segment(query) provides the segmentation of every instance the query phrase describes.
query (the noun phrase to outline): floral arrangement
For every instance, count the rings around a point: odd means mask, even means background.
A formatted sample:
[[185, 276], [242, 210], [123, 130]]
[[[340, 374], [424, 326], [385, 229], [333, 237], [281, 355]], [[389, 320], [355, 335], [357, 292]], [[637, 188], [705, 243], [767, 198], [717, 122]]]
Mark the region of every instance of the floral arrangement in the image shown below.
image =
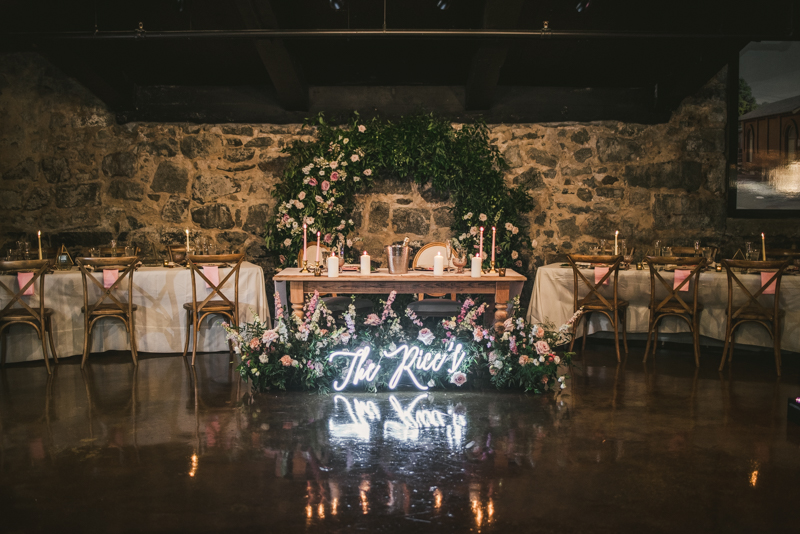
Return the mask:
[[294, 266], [302, 245], [303, 223], [308, 226], [310, 243], [316, 238], [316, 231], [321, 231], [321, 240], [327, 247], [339, 250], [347, 261], [354, 262], [359, 251], [355, 248], [359, 238], [351, 215], [356, 207], [356, 194], [367, 192], [374, 180], [389, 178], [415, 181], [420, 185], [429, 183], [435, 191], [447, 194], [452, 203], [453, 221], [452, 233], [460, 247], [469, 252], [477, 248], [477, 228], [484, 225], [489, 231], [486, 251], [491, 245], [491, 226], [497, 226], [497, 245], [498, 265], [523, 267], [522, 251], [530, 250], [526, 214], [534, 205], [524, 186], [507, 187], [503, 171], [508, 167], [497, 148], [490, 143], [488, 127], [482, 123], [466, 124], [456, 128], [447, 120], [427, 115], [405, 117], [394, 122], [376, 118], [365, 123], [357, 114], [348, 124], [333, 126], [320, 115], [306, 125], [314, 128], [315, 140], [299, 141], [284, 149], [289, 155], [286, 171], [274, 190], [277, 203], [274, 214], [266, 226], [265, 242], [269, 251], [277, 256], [281, 267]]
[[502, 333], [484, 326], [485, 303], [479, 304], [468, 298], [464, 302], [459, 315], [425, 324], [410, 309], [399, 315], [393, 308], [396, 293], [392, 291], [379, 313], [359, 317], [353, 304], [341, 316], [339, 324], [316, 292], [305, 305], [302, 318], [287, 313], [281, 306], [280, 297], [276, 294], [277, 313], [272, 329], [257, 317], [251, 322], [235, 327], [223, 322], [228, 339], [241, 359], [237, 369], [243, 379], [250, 381], [254, 390], [285, 389], [290, 386], [325, 392], [352, 375], [350, 361], [345, 358], [330, 358], [331, 353], [369, 354], [363, 365], [371, 376], [362, 383], [371, 391], [388, 388], [404, 346], [415, 345], [421, 353], [445, 353], [460, 345], [453, 365], [414, 370], [414, 379], [428, 387], [462, 386], [471, 378], [488, 377], [496, 387], [518, 387], [538, 393], [565, 388], [566, 375], [559, 375], [559, 367], [571, 364], [572, 353], [556, 354], [555, 348], [569, 342], [571, 326], [579, 314], [558, 329], [549, 324], [528, 325], [519, 314], [518, 298], [514, 304], [515, 314], [504, 322]]

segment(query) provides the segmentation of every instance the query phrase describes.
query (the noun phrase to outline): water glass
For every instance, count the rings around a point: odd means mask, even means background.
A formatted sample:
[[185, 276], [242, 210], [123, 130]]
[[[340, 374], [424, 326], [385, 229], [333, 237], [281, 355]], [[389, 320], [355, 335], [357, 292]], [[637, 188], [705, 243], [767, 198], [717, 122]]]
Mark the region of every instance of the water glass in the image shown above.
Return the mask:
[[217, 255], [217, 246], [215, 243], [211, 242], [212, 243], [208, 243], [206, 252], [210, 255]]
[[653, 243], [653, 247], [654, 255], [657, 256], [661, 256], [661, 241], [656, 239]]

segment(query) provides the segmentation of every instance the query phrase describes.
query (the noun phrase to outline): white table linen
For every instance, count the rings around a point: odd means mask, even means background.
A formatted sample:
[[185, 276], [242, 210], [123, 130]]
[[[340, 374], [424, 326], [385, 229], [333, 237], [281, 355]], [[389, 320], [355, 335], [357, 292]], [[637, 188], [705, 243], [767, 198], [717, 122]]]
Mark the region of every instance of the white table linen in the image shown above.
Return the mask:
[[[142, 352], [167, 353], [183, 352], [186, 334], [187, 314], [182, 305], [192, 300], [191, 273], [187, 268], [141, 267], [133, 274], [133, 303], [139, 307], [135, 313], [137, 349]], [[81, 275], [76, 267], [69, 271], [58, 271], [45, 276], [46, 306], [54, 309], [53, 324], [55, 345], [59, 358], [83, 353], [84, 321], [81, 309], [83, 305], [83, 291]], [[240, 269], [239, 292], [240, 322], [251, 321], [256, 313], [262, 320], [271, 321], [262, 268], [245, 261]], [[41, 343], [32, 326], [16, 325], [8, 328], [8, 348], [7, 363], [43, 359]], [[103, 319], [96, 323], [92, 333], [92, 353], [130, 349], [127, 333], [122, 322], [115, 319]], [[202, 322], [198, 342], [198, 351], [207, 352], [228, 350], [222, 325], [223, 316], [212, 316]], [[201, 278], [197, 276], [198, 299], [204, 298], [211, 292]], [[223, 293], [233, 301], [235, 275], [224, 286]], [[5, 284], [17, 290], [16, 276], [0, 275]], [[100, 290], [89, 282], [90, 303], [95, 302]], [[38, 289], [36, 294], [25, 299], [33, 306], [38, 305]], [[231, 268], [219, 268], [220, 280], [224, 279]], [[0, 298], [0, 308], [10, 300], [5, 293]], [[102, 272], [93, 274], [101, 282]], [[127, 278], [121, 284], [127, 289]]]
[[[558, 326], [567, 321], [573, 313], [573, 275], [571, 267], [562, 267], [558, 264], [551, 264], [538, 269], [528, 310], [527, 320], [535, 322], [552, 321]], [[724, 341], [726, 325], [727, 289], [727, 276], [725, 272], [706, 271], [700, 274], [698, 298], [705, 308], [700, 315], [700, 335]], [[630, 302], [626, 320], [627, 332], [632, 333], [647, 333], [649, 318], [650, 280], [649, 270], [631, 270], [620, 270], [619, 276], [618, 297]], [[780, 306], [786, 314], [782, 328], [781, 346], [785, 350], [800, 352], [800, 275], [790, 275], [782, 277]], [[765, 328], [752, 322], [741, 326], [735, 334], [737, 344], [771, 347], [773, 342]], [[690, 331], [684, 320], [668, 316], [660, 322], [659, 333], [681, 333]], [[608, 319], [601, 314], [593, 313], [587, 324], [588, 333], [613, 330]], [[759, 274], [738, 275], [748, 289], [754, 294], [760, 287], [761, 279]], [[671, 285], [674, 275], [670, 272], [661, 272], [662, 276]], [[592, 269], [585, 269], [583, 274], [593, 281]], [[734, 296], [742, 291], [734, 286]], [[582, 335], [583, 325], [577, 335]], [[585, 294], [582, 287], [580, 296]]]

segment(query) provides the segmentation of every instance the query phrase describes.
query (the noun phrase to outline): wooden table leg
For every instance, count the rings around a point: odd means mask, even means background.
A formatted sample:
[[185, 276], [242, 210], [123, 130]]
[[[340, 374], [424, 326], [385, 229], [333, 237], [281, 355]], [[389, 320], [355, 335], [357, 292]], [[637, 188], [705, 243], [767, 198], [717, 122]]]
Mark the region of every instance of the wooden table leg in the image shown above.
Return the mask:
[[495, 329], [498, 334], [504, 331], [503, 323], [508, 318], [507, 308], [510, 292], [510, 282], [496, 282], [495, 301]]
[[304, 318], [303, 317], [304, 293], [303, 282], [293, 281], [289, 283], [290, 285], [290, 297], [289, 297], [294, 315], [300, 319]]

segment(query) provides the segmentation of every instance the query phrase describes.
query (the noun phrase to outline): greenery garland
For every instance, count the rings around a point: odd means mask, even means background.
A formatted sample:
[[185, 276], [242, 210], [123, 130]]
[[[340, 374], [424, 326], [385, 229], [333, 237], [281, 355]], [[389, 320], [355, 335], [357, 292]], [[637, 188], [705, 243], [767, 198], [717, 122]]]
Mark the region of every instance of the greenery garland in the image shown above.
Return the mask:
[[[290, 155], [284, 177], [273, 189], [278, 202], [273, 216], [267, 224], [265, 240], [267, 249], [278, 256], [281, 267], [295, 266], [302, 247], [303, 223], [308, 225], [309, 242], [314, 240], [318, 230], [326, 246], [341, 250], [348, 262], [356, 261], [359, 252], [351, 214], [356, 206], [356, 194], [368, 193], [375, 180], [386, 179], [412, 180], [421, 185], [430, 183], [434, 191], [452, 200], [454, 245], [472, 253], [478, 248], [478, 226], [486, 226], [487, 234], [497, 225], [497, 266], [514, 266], [523, 271], [523, 259], [530, 247], [525, 214], [533, 208], [533, 201], [521, 185], [510, 189], [503, 178], [507, 165], [496, 146], [490, 143], [488, 127], [482, 121], [455, 127], [445, 119], [423, 114], [405, 117], [395, 122], [377, 118], [362, 122], [357, 114], [345, 125], [331, 125], [320, 115], [305, 125], [315, 127], [316, 141], [297, 141], [283, 150]], [[484, 246], [490, 256], [491, 236], [487, 235]]]

